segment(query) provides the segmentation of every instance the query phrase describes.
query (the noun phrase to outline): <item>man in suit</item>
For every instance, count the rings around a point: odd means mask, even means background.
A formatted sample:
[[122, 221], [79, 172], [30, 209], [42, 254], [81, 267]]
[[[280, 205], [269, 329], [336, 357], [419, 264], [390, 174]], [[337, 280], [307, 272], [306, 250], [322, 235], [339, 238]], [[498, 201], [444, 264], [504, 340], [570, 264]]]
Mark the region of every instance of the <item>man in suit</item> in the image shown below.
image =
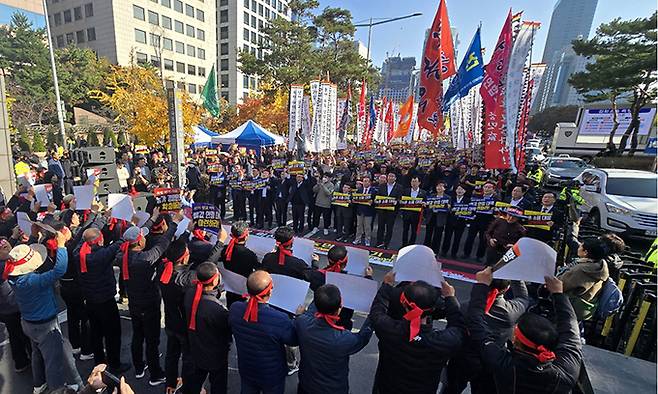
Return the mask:
[[[378, 210], [378, 220], [377, 243], [379, 248], [388, 248], [391, 240], [394, 225], [397, 213], [397, 206], [396, 209], [391, 211], [387, 210]], [[379, 188], [377, 195], [382, 196], [392, 197], [399, 201], [402, 194], [402, 187], [396, 183], [396, 175], [390, 171], [387, 176], [387, 183]]]
[[227, 175], [224, 171], [224, 167], [222, 164], [218, 164], [218, 173], [211, 174], [211, 179], [214, 179], [215, 181], [210, 187], [211, 191], [211, 195], [214, 196], [214, 201], [215, 205], [219, 207], [222, 220], [224, 219], [226, 210], [226, 199], [227, 193], [228, 179]]
[[310, 202], [307, 184], [303, 174], [297, 174], [294, 182], [290, 184], [288, 200], [292, 206], [293, 228], [297, 234], [301, 234], [304, 229], [304, 218], [305, 208]]
[[288, 201], [290, 185], [290, 181], [289, 174], [285, 170], [280, 173], [280, 178], [276, 180], [276, 186], [274, 187], [275, 195], [275, 200], [276, 220], [278, 226], [285, 226], [287, 222]]
[[[246, 203], [247, 192], [238, 186], [239, 187], [232, 187], [233, 210], [234, 214], [234, 220], [247, 220]], [[234, 178], [237, 183], [235, 184], [240, 185], [246, 178], [244, 172], [244, 170], [240, 164], [236, 164], [234, 168]]]
[[525, 192], [522, 186], [516, 185], [512, 190], [510, 198], [505, 201], [514, 207], [522, 210], [526, 210], [531, 206], [531, 202], [525, 198]]
[[541, 205], [534, 210], [539, 212], [551, 214], [551, 219], [546, 223], [551, 229], [546, 229], [535, 227], [526, 227], [528, 232], [528, 236], [539, 240], [548, 244], [552, 241], [556, 232], [560, 227], [564, 221], [563, 212], [555, 203], [556, 201], [556, 196], [554, 192], [546, 192], [542, 197]]
[[[417, 231], [421, 217], [421, 211], [409, 211], [405, 210], [402, 214], [403, 222], [403, 226], [402, 245], [405, 246], [413, 244], [416, 242]], [[411, 187], [404, 192], [403, 196], [425, 199], [427, 195], [426, 191], [420, 189], [420, 178], [417, 176], [412, 176], [410, 183]]]
[[356, 230], [355, 243], [360, 242], [363, 237], [363, 241], [366, 246], [370, 246], [371, 233], [372, 229], [372, 222], [375, 215], [375, 209], [372, 204], [376, 190], [377, 189], [371, 186], [371, 178], [367, 177], [362, 178], [362, 186], [357, 190], [357, 194], [367, 194], [371, 195], [370, 205], [356, 204], [357, 226]]
[[483, 193], [482, 197], [472, 198], [471, 202], [480, 202], [486, 204], [492, 204], [490, 210], [483, 211], [481, 210], [476, 211], [475, 217], [471, 223], [466, 241], [464, 245], [463, 256], [464, 259], [469, 259], [475, 239], [478, 238], [478, 247], [476, 253], [476, 259], [484, 259], [487, 243], [485, 233], [494, 218], [493, 211], [493, 205], [496, 201], [495, 192], [495, 186], [492, 182], [488, 182], [483, 185]]
[[[260, 197], [261, 195], [260, 190], [253, 190], [253, 189], [246, 192], [249, 205], [249, 225], [254, 226], [258, 217], [260, 213]], [[251, 171], [251, 175], [248, 179], [255, 182], [260, 179], [260, 172], [258, 168], [252, 167]]]
[[467, 204], [471, 201], [465, 196], [466, 192], [466, 188], [459, 184], [455, 189], [455, 195], [451, 201], [451, 209], [445, 229], [445, 233], [442, 245], [442, 254], [447, 255], [449, 249], [451, 252], [451, 257], [456, 258], [461, 238], [465, 228], [467, 219], [458, 216], [451, 210], [455, 208], [455, 204]]
[[259, 208], [257, 211], [257, 228], [263, 228], [265, 225], [265, 221], [267, 221], [267, 225], [266, 229], [272, 228], [272, 210], [277, 184], [278, 186], [277, 179], [271, 176], [269, 168], [266, 168], [261, 171], [261, 179], [267, 180], [266, 186], [255, 191], [259, 196]]

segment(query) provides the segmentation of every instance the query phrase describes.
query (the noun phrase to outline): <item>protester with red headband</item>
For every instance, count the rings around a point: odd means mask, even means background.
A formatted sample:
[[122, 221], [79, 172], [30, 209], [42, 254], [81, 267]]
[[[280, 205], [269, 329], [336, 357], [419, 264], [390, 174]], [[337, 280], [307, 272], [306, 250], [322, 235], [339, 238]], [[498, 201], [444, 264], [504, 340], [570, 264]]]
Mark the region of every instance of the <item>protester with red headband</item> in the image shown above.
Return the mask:
[[191, 377], [184, 384], [183, 393], [199, 393], [205, 380], [209, 378], [210, 386], [209, 394], [227, 393], [228, 355], [231, 339], [231, 333], [228, 321], [228, 312], [219, 301], [219, 292], [218, 288], [220, 281], [219, 272], [216, 265], [211, 262], [204, 262], [196, 268], [197, 279], [194, 286], [188, 289], [185, 295], [184, 305], [187, 318], [187, 333], [189, 340], [191, 358], [194, 365], [194, 370]]
[[479, 346], [484, 367], [492, 371], [498, 392], [535, 393], [570, 393], [577, 381], [582, 361], [582, 347], [575, 313], [567, 296], [563, 293], [562, 282], [554, 277], [545, 277], [547, 291], [551, 293], [556, 321], [555, 325], [542, 316], [527, 312], [521, 316], [514, 330], [513, 347], [509, 348], [497, 342], [485, 319], [486, 294], [494, 276], [490, 267], [476, 274], [477, 283], [473, 288], [468, 311], [468, 328], [472, 338]]
[[262, 264], [262, 269], [272, 274], [278, 274], [292, 277], [303, 280], [306, 280], [305, 272], [310, 268], [303, 260], [292, 255], [294, 231], [291, 227], [285, 226], [277, 228], [274, 234], [277, 245], [276, 249], [272, 252], [268, 253], [263, 257]]
[[366, 320], [358, 333], [352, 333], [350, 329], [346, 329], [338, 324], [342, 306], [342, 300], [340, 290], [336, 286], [329, 284], [322, 286], [315, 290], [313, 302], [305, 313], [297, 317], [294, 322], [296, 332], [299, 339], [301, 358], [299, 376], [298, 394], [312, 393], [319, 394], [349, 393], [349, 357], [363, 349], [368, 343], [372, 335], [370, 320]]
[[[230, 271], [234, 272], [246, 278], [253, 272], [259, 268], [260, 264], [255, 253], [246, 247], [246, 242], [249, 235], [249, 227], [247, 222], [243, 221], [237, 221], [231, 227], [231, 239], [221, 253], [220, 260], [225, 268]], [[241, 295], [230, 292], [226, 292], [227, 308], [230, 308], [233, 303], [244, 299]]]
[[[145, 238], [148, 233], [148, 228], [141, 228], [133, 226], [124, 232], [123, 237], [124, 242], [121, 247], [117, 257], [121, 270], [121, 274], [126, 284], [132, 327], [132, 340], [131, 344], [132, 360], [137, 378], [144, 377], [147, 365], [150, 373], [149, 385], [156, 386], [165, 382], [164, 373], [159, 362], [159, 352], [158, 348], [160, 340], [161, 298], [157, 283], [153, 280], [157, 264], [168, 247], [183, 216], [178, 212], [172, 219], [172, 223], [159, 240], [149, 249], [145, 249], [146, 242]], [[146, 345], [146, 366], [144, 362], [144, 341]]]
[[422, 281], [414, 282], [405, 287], [399, 298], [406, 312], [402, 319], [395, 319], [388, 314], [395, 277], [394, 271], [390, 271], [386, 276], [373, 302], [369, 317], [374, 330], [378, 338], [379, 359], [372, 393], [436, 393], [441, 372], [448, 360], [461, 349], [465, 336], [465, 325], [453, 287], [444, 281], [440, 291], [444, 298], [447, 327], [443, 330], [437, 330], [432, 327], [431, 316], [438, 298], [437, 289]]
[[[246, 393], [261, 393], [283, 394], [285, 389], [285, 379], [288, 371], [286, 363], [286, 352], [284, 345], [294, 346], [298, 344], [292, 321], [288, 314], [272, 307], [268, 304], [273, 286], [272, 279], [269, 273], [259, 270], [251, 274], [247, 281], [248, 301], [237, 301], [230, 307], [229, 320], [236, 344], [242, 391]], [[297, 310], [298, 314], [304, 311], [302, 307]]]

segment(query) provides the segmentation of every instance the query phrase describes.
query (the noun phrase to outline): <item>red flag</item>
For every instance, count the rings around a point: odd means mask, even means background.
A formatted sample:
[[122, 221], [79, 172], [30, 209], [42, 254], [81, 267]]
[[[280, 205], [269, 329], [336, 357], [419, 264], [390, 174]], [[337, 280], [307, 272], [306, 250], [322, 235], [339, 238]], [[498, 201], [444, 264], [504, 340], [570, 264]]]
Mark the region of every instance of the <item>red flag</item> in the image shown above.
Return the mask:
[[418, 123], [420, 127], [428, 130], [436, 137], [443, 126], [442, 113], [442, 80], [455, 74], [454, 48], [445, 0], [441, 0], [427, 39], [422, 62], [419, 95]]
[[393, 138], [402, 138], [406, 137], [409, 131], [411, 125], [413, 112], [414, 103], [412, 94], [403, 105], [400, 109], [400, 118], [398, 127], [394, 134]]
[[385, 122], [387, 129], [387, 144], [392, 139], [394, 134], [395, 134], [394, 115], [393, 110], [394, 110], [392, 101], [389, 101], [388, 105], [387, 114], [386, 112]]
[[504, 102], [506, 78], [512, 46], [512, 30], [511, 23], [512, 15], [510, 10], [489, 63], [485, 68], [485, 75], [480, 90], [485, 109], [483, 138], [485, 169], [506, 169], [510, 168], [508, 148], [505, 141], [504, 120]]
[[534, 79], [530, 79], [526, 91], [520, 115], [517, 145], [516, 154], [516, 161], [518, 170], [523, 171], [525, 167], [525, 149], [524, 149], [526, 137], [528, 120], [529, 120], [530, 108], [530, 104], [532, 101], [532, 92], [534, 83]]
[[364, 117], [366, 113], [366, 103], [367, 85], [365, 79], [364, 79], [361, 86], [361, 90], [358, 108], [358, 121], [362, 123]]

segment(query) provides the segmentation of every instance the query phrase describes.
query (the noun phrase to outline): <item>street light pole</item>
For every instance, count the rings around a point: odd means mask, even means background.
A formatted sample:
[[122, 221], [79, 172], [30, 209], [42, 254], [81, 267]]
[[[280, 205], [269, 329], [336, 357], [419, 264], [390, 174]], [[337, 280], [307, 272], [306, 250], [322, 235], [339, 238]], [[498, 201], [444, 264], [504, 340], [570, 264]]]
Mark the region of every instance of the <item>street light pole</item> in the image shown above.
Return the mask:
[[62, 146], [66, 148], [66, 139], [64, 123], [64, 117], [62, 113], [62, 105], [58, 83], [57, 73], [54, 52], [52, 37], [49, 24], [48, 14], [46, 0], [42, 0], [43, 5], [46, 27], [47, 36], [49, 47], [51, 66], [52, 70], [54, 87], [56, 100], [56, 107], [60, 129], [60, 132], [62, 140]]
[[369, 18], [369, 22], [366, 24], [355, 24], [354, 27], [368, 27], [367, 57], [366, 59], [369, 64], [370, 47], [372, 27], [378, 25], [388, 23], [395, 21], [406, 19], [423, 15], [419, 12], [403, 16], [391, 18], [379, 21], [373, 22], [373, 18]]

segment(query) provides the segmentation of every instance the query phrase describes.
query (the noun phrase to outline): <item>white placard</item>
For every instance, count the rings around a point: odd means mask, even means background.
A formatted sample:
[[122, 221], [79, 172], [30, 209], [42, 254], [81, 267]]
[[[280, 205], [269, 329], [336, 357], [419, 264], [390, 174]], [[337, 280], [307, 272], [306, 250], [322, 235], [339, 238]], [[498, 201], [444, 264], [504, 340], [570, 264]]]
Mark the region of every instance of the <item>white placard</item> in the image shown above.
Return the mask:
[[77, 210], [85, 210], [90, 209], [93, 201], [94, 195], [94, 185], [84, 185], [82, 186], [73, 186], [73, 190], [76, 202], [75, 206]]
[[493, 277], [497, 279], [517, 280], [543, 284], [545, 281], [543, 276], [553, 276], [555, 273], [555, 267], [557, 252], [543, 242], [529, 238], [521, 238], [514, 246], [507, 251], [503, 257], [507, 263], [499, 269], [495, 271]]
[[348, 261], [346, 266], [345, 271], [352, 275], [365, 276], [365, 271], [369, 261], [369, 254], [368, 250], [347, 246], [347, 253]]
[[262, 260], [263, 256], [268, 253], [272, 252], [275, 248], [277, 242], [272, 238], [268, 238], [260, 236], [253, 235], [249, 235], [246, 242], [245, 246], [256, 254], [259, 259]]
[[309, 239], [295, 237], [293, 241], [292, 251], [294, 256], [301, 259], [310, 267], [312, 264], [312, 256], [314, 252], [314, 241]]
[[222, 264], [218, 264], [218, 268], [220, 272], [221, 276], [221, 282], [224, 286], [224, 290], [241, 296], [247, 293], [247, 285], [246, 287], [247, 279], [245, 277], [236, 273], [226, 269]]
[[358, 311], [368, 313], [370, 309], [373, 300], [378, 290], [378, 282], [376, 281], [357, 276], [346, 274], [331, 272], [326, 272], [326, 284], [332, 284], [336, 286], [340, 289], [343, 306]]
[[150, 216], [151, 215], [144, 211], [139, 211], [134, 214], [137, 217], [138, 221], [135, 225], [139, 227], [141, 227], [149, 220]]
[[[585, 135], [589, 136], [596, 135], [609, 135], [613, 125], [613, 113], [612, 109], [584, 109], [581, 115], [579, 123], [579, 135]], [[656, 112], [656, 107], [647, 107], [640, 109], [639, 116], [640, 123], [638, 133], [638, 135], [647, 135], [651, 129]], [[627, 108], [617, 110], [619, 123], [618, 130], [626, 130], [631, 122], [632, 118], [631, 110]]]
[[394, 267], [396, 274], [395, 279], [397, 282], [422, 280], [433, 286], [440, 288], [443, 281], [443, 276], [441, 270], [441, 263], [437, 261], [434, 252], [428, 247], [424, 245], [411, 245], [403, 248], [399, 251]]
[[32, 185], [31, 181], [25, 176], [19, 176], [17, 179], [19, 185], [24, 187], [27, 188], [31, 187]]
[[110, 209], [114, 207], [117, 203], [121, 201], [126, 197], [128, 197], [127, 195], [120, 193], [112, 193], [108, 195], [108, 209]]
[[188, 217], [184, 216], [180, 223], [178, 224], [177, 229], [174, 235], [175, 238], [177, 239], [186, 231], [188, 226], [191, 221]]
[[287, 276], [275, 274], [272, 274], [273, 286], [272, 294], [270, 299], [269, 304], [294, 314], [299, 305], [304, 305], [309, 286], [309, 282]]
[[47, 207], [51, 203], [52, 197], [51, 199], [52, 191], [52, 185], [48, 184], [40, 184], [33, 187], [36, 200], [38, 202], [41, 204], [41, 207]]
[[29, 237], [31, 234], [32, 222], [27, 213], [23, 212], [17, 212], [16, 215], [18, 225], [20, 229], [23, 233]]
[[121, 194], [109, 194], [108, 199], [108, 205], [111, 209], [111, 217], [124, 220], [131, 222], [133, 217], [135, 213], [131, 197], [127, 195]]

